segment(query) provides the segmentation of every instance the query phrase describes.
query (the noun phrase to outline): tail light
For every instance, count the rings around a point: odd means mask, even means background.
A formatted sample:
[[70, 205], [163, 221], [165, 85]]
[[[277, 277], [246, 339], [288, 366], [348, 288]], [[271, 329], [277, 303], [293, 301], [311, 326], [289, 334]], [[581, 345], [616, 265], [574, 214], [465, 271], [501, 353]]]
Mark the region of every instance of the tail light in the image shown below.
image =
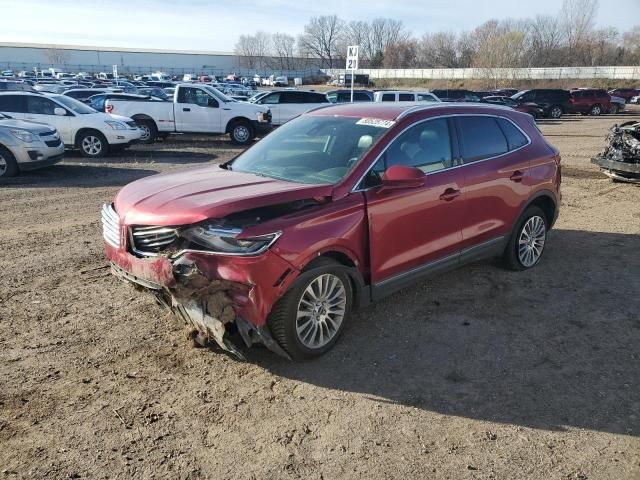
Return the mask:
[[108, 113], [112, 113], [113, 109], [113, 105], [105, 105], [105, 112]]

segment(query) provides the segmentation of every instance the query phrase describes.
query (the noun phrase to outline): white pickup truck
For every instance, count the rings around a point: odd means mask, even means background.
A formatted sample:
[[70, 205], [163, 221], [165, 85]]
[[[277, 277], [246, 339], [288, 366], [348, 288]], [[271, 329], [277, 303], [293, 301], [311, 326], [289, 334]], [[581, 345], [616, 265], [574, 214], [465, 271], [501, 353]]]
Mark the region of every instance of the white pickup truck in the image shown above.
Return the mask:
[[271, 113], [268, 107], [233, 100], [211, 86], [203, 84], [178, 84], [175, 89], [173, 101], [162, 102], [152, 101], [131, 101], [115, 99], [108, 99], [105, 104], [105, 110], [111, 113], [126, 116], [133, 119], [142, 131], [141, 143], [152, 143], [158, 138], [175, 132], [190, 133], [229, 134], [233, 143], [243, 145], [250, 143], [257, 135], [264, 134], [271, 130]]

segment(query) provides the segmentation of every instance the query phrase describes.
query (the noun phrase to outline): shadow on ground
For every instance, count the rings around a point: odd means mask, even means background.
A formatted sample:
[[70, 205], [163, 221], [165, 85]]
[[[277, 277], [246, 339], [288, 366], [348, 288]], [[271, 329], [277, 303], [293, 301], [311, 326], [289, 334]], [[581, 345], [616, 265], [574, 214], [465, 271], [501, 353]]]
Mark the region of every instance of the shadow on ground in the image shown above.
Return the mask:
[[[250, 351], [251, 358], [277, 375], [333, 390], [359, 393], [381, 402], [394, 403], [461, 417], [554, 430], [575, 427], [638, 436], [640, 432], [640, 291], [640, 236], [578, 231], [556, 230], [551, 232], [545, 257], [540, 265], [528, 272], [509, 272], [492, 263], [475, 264], [404, 290], [356, 314], [335, 349], [322, 358], [303, 364], [288, 363], [260, 350]], [[570, 276], [577, 277], [579, 288], [569, 287], [564, 280]]]

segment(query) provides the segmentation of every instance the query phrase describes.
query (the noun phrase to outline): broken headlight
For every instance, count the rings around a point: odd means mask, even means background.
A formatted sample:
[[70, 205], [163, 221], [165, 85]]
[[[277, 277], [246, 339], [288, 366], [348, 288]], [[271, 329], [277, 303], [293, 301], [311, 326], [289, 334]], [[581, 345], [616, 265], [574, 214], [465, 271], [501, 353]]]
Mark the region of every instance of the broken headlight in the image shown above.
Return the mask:
[[229, 229], [208, 225], [201, 225], [186, 229], [181, 232], [182, 236], [200, 248], [203, 248], [213, 253], [217, 253], [229, 255], [257, 255], [262, 253], [268, 249], [277, 239], [280, 236], [281, 232], [258, 236], [239, 239], [238, 236], [242, 233], [242, 229]]

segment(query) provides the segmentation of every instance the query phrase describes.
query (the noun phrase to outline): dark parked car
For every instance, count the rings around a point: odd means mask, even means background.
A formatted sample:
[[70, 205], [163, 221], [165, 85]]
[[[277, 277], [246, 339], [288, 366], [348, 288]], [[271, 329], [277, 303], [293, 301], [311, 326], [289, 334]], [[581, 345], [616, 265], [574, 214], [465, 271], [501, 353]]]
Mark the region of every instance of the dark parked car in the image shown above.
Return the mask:
[[611, 97], [605, 90], [599, 89], [583, 88], [573, 90], [569, 93], [571, 94], [570, 103], [572, 113], [580, 113], [584, 115], [592, 115], [596, 116], [610, 112], [612, 108], [611, 101]]
[[154, 293], [159, 301], [191, 325], [194, 340], [202, 344], [213, 343], [239, 356], [243, 354], [226, 329], [237, 331], [247, 346], [260, 342], [284, 357], [303, 359], [323, 354], [335, 344], [354, 310], [441, 271], [484, 258], [501, 257], [508, 269], [527, 270], [540, 261], [561, 202], [560, 154], [543, 137], [530, 116], [503, 107], [433, 103], [419, 106], [372, 103], [338, 105], [317, 109], [293, 119], [227, 163], [147, 177], [125, 186], [102, 211], [104, 245], [114, 274]]
[[519, 92], [510, 98], [520, 103], [534, 103], [540, 106], [543, 110], [545, 117], [559, 119], [563, 114], [571, 112], [570, 95], [569, 91], [558, 89], [533, 89]]
[[[326, 95], [330, 102], [335, 103], [346, 103], [351, 102], [351, 90], [344, 89], [342, 90], [335, 90], [327, 92]], [[353, 102], [373, 102], [373, 92], [366, 90], [354, 90], [353, 95]]]
[[510, 107], [518, 111], [532, 115], [535, 118], [541, 118], [544, 114], [544, 110], [535, 103], [520, 103], [506, 96], [488, 96], [481, 99], [480, 102], [496, 105], [501, 105]]
[[625, 99], [626, 103], [630, 103], [631, 98], [640, 95], [640, 90], [632, 88], [620, 88], [614, 89], [608, 92], [610, 95], [620, 97]]
[[468, 90], [460, 89], [437, 89], [435, 90], [431, 90], [431, 92], [438, 97], [441, 101], [446, 102], [477, 102], [481, 99], [476, 93]]

